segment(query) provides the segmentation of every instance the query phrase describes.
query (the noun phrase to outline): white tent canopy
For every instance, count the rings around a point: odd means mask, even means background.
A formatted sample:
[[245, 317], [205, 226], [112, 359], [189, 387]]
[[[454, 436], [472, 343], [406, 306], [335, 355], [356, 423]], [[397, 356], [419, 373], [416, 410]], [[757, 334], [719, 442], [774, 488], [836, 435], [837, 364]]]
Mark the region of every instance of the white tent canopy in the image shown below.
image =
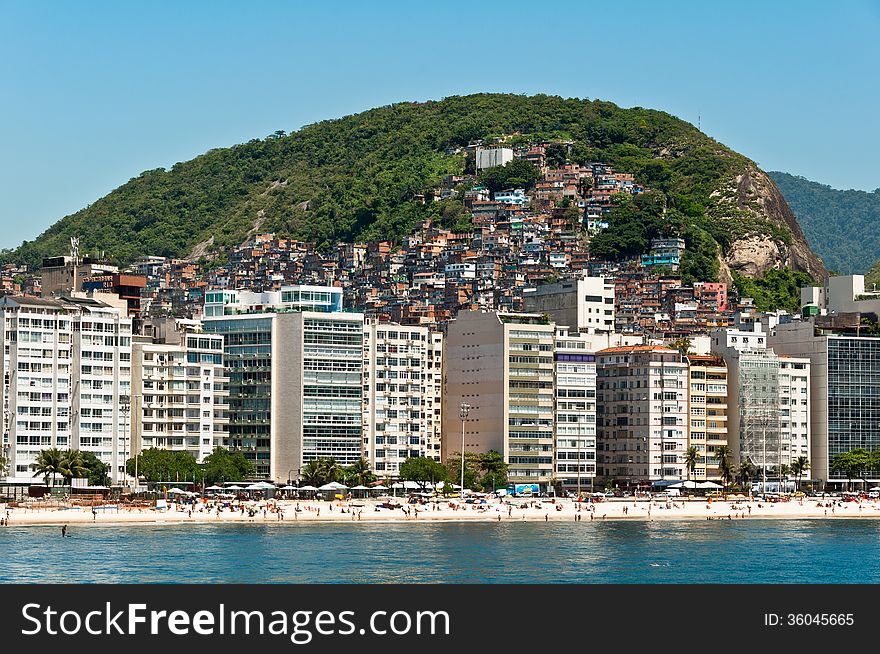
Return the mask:
[[345, 490], [349, 488], [341, 483], [335, 482], [330, 482], [330, 483], [323, 485], [316, 490], [324, 491], [341, 490]]
[[696, 488], [705, 489], [719, 489], [723, 487], [721, 485], [714, 482], [708, 481], [704, 481], [706, 482], [701, 482], [696, 485]]
[[369, 487], [362, 485], [357, 485], [359, 486], [352, 487], [351, 490], [369, 490]]
[[699, 487], [696, 481], [687, 480], [683, 481], [669, 485], [668, 488], [684, 488], [693, 489]]
[[300, 487], [296, 490], [305, 491], [315, 491], [319, 490], [318, 488], [310, 485]]

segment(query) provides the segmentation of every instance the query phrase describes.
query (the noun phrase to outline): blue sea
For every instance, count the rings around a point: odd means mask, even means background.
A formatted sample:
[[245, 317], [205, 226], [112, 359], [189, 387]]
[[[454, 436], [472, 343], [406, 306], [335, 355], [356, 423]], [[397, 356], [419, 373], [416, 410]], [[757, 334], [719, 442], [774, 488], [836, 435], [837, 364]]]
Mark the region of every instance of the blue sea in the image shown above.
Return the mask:
[[59, 527], [0, 527], [0, 583], [625, 583], [880, 583], [880, 520], [753, 520], [731, 521], [445, 523], [262, 525], [251, 524], [197, 525], [71, 526], [70, 538], [61, 538]]

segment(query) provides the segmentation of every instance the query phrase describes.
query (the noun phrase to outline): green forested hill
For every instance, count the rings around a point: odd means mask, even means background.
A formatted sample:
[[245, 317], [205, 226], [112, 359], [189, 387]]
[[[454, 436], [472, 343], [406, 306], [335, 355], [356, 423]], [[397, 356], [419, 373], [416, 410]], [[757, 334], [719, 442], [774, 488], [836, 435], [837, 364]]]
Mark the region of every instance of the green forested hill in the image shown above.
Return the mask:
[[692, 125], [663, 112], [639, 108], [623, 109], [607, 102], [544, 96], [479, 94], [423, 103], [400, 103], [308, 126], [286, 136], [283, 132], [232, 147], [215, 149], [171, 168], [146, 171], [79, 212], [64, 217], [44, 233], [13, 251], [6, 258], [38, 266], [43, 256], [65, 254], [70, 236], [80, 236], [82, 252], [101, 251], [122, 265], [144, 254], [186, 257], [197, 244], [208, 242], [205, 252], [221, 251], [244, 240], [250, 230], [269, 231], [322, 244], [368, 237], [400, 237], [439, 207], [414, 202], [413, 196], [436, 184], [446, 174], [464, 170], [465, 156], [446, 153], [475, 140], [503, 136], [524, 142], [540, 137], [574, 142], [568, 158], [575, 162], [604, 161], [636, 175], [637, 180], [665, 195], [665, 205], [692, 227], [691, 241], [721, 243], [723, 249], [735, 234], [712, 218], [713, 192], [746, 168], [758, 169], [750, 161], [696, 130]]
[[880, 257], [880, 187], [872, 192], [856, 190], [839, 190], [801, 177], [779, 172], [769, 172], [796, 216], [812, 248], [824, 261], [829, 269], [840, 274], [864, 274]]

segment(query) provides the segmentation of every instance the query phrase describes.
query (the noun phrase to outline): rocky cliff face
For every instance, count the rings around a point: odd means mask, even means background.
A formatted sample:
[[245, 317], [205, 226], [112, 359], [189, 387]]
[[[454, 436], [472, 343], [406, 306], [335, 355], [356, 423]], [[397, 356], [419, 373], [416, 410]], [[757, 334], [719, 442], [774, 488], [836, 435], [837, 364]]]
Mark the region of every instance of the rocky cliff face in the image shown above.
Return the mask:
[[767, 174], [750, 165], [742, 174], [738, 175], [726, 186], [712, 194], [717, 203], [713, 210], [714, 217], [719, 220], [728, 221], [735, 236], [729, 249], [721, 255], [721, 280], [730, 283], [732, 279], [731, 270], [750, 278], [759, 276], [770, 269], [790, 268], [805, 271], [818, 281], [823, 281], [828, 272], [822, 261], [810, 248], [795, 216], [777, 187]]

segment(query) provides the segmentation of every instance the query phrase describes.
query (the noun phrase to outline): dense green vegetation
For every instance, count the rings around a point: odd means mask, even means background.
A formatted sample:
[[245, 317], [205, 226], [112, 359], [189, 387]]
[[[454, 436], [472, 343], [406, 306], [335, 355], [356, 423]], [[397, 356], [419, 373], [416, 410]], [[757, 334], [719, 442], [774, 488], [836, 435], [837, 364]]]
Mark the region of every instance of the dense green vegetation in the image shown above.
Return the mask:
[[[570, 142], [570, 146], [554, 145], [547, 154], [555, 163], [603, 161], [622, 171], [633, 172], [639, 182], [663, 195], [667, 207], [688, 224], [719, 223], [690, 238], [705, 239], [707, 234], [723, 247], [728, 235], [723, 221], [709, 221], [715, 200], [709, 194], [751, 163], [681, 120], [662, 112], [640, 108], [622, 109], [611, 103], [542, 95], [532, 96], [482, 94], [450, 97], [436, 102], [395, 104], [309, 126], [288, 135], [280, 132], [233, 147], [216, 149], [170, 168], [146, 171], [84, 209], [59, 221], [34, 241], [26, 242], [6, 258], [38, 266], [42, 257], [66, 253], [70, 236], [81, 236], [83, 253], [101, 252], [123, 264], [145, 254], [186, 256], [195, 245], [211, 240], [208, 252], [219, 252], [244, 240], [250, 230], [258, 229], [328, 245], [337, 241], [375, 237], [399, 238], [437, 210], [431, 203], [421, 204], [412, 197], [436, 185], [446, 174], [463, 172], [468, 160], [458, 149], [477, 139], [504, 138], [510, 145], [540, 139]], [[447, 206], [446, 220], [460, 230], [468, 225]]]
[[784, 309], [797, 314], [800, 308], [800, 287], [807, 285], [811, 285], [815, 282], [808, 273], [786, 269], [772, 269], [765, 272], [763, 276], [753, 279], [742, 276], [734, 271], [733, 275], [734, 283], [739, 297], [753, 297], [757, 309], [764, 311], [779, 309]]
[[872, 192], [854, 190], [839, 190], [801, 177], [779, 172], [768, 173], [777, 185], [796, 216], [812, 249], [822, 258], [829, 269], [841, 274], [860, 274], [868, 270], [880, 257], [880, 187]]

